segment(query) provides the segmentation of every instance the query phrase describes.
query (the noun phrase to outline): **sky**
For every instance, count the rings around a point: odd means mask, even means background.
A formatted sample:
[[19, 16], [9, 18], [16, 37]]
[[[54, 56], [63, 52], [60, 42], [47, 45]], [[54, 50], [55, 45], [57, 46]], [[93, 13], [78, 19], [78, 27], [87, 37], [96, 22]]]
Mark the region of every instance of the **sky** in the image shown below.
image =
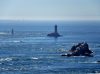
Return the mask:
[[22, 20], [26, 19], [33, 20], [71, 20], [84, 19], [88, 20], [89, 19], [93, 19], [97, 20], [99, 19], [100, 21], [100, 0], [0, 0], [0, 19], [18, 19]]

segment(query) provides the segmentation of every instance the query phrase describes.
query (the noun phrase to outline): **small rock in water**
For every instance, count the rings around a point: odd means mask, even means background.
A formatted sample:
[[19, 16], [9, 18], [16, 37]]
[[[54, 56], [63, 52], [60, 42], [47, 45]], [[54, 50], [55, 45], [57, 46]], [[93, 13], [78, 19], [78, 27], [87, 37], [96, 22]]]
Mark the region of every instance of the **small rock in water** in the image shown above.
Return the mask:
[[61, 55], [64, 56], [69, 56], [67, 57], [74, 56], [87, 56], [92, 57], [93, 56], [92, 53], [94, 52], [89, 49], [89, 45], [85, 42], [81, 42], [83, 43], [78, 43], [77, 45], [73, 45], [71, 49], [68, 51], [71, 53]]

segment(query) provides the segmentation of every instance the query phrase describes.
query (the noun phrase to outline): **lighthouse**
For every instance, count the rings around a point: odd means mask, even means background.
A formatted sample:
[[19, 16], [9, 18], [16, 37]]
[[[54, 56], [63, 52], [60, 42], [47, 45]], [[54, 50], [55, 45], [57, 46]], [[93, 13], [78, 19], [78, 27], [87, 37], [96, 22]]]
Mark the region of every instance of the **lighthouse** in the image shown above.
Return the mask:
[[52, 37], [57, 37], [62, 36], [58, 33], [57, 26], [56, 24], [54, 27], [54, 32], [47, 35], [47, 36]]
[[55, 33], [57, 33], [57, 25], [55, 25]]

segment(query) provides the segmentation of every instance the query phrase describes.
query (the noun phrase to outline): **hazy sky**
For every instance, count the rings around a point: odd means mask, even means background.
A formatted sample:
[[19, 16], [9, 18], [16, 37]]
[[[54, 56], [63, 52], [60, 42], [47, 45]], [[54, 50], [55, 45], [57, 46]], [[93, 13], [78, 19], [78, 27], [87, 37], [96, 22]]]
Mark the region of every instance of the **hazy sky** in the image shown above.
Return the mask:
[[43, 19], [41, 20], [46, 19], [100, 19], [100, 0], [0, 0], [0, 19]]

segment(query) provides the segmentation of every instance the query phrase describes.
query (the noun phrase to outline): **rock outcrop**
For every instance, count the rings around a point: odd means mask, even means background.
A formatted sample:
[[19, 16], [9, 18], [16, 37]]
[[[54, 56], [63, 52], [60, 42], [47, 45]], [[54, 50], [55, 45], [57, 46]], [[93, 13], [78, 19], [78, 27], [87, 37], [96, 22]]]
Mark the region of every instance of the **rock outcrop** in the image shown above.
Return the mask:
[[83, 43], [78, 43], [77, 45], [73, 45], [71, 49], [69, 50], [67, 54], [63, 54], [62, 56], [69, 56], [67, 57], [74, 56], [94, 56], [92, 55], [93, 51], [89, 49], [89, 45], [85, 42], [81, 42]]

